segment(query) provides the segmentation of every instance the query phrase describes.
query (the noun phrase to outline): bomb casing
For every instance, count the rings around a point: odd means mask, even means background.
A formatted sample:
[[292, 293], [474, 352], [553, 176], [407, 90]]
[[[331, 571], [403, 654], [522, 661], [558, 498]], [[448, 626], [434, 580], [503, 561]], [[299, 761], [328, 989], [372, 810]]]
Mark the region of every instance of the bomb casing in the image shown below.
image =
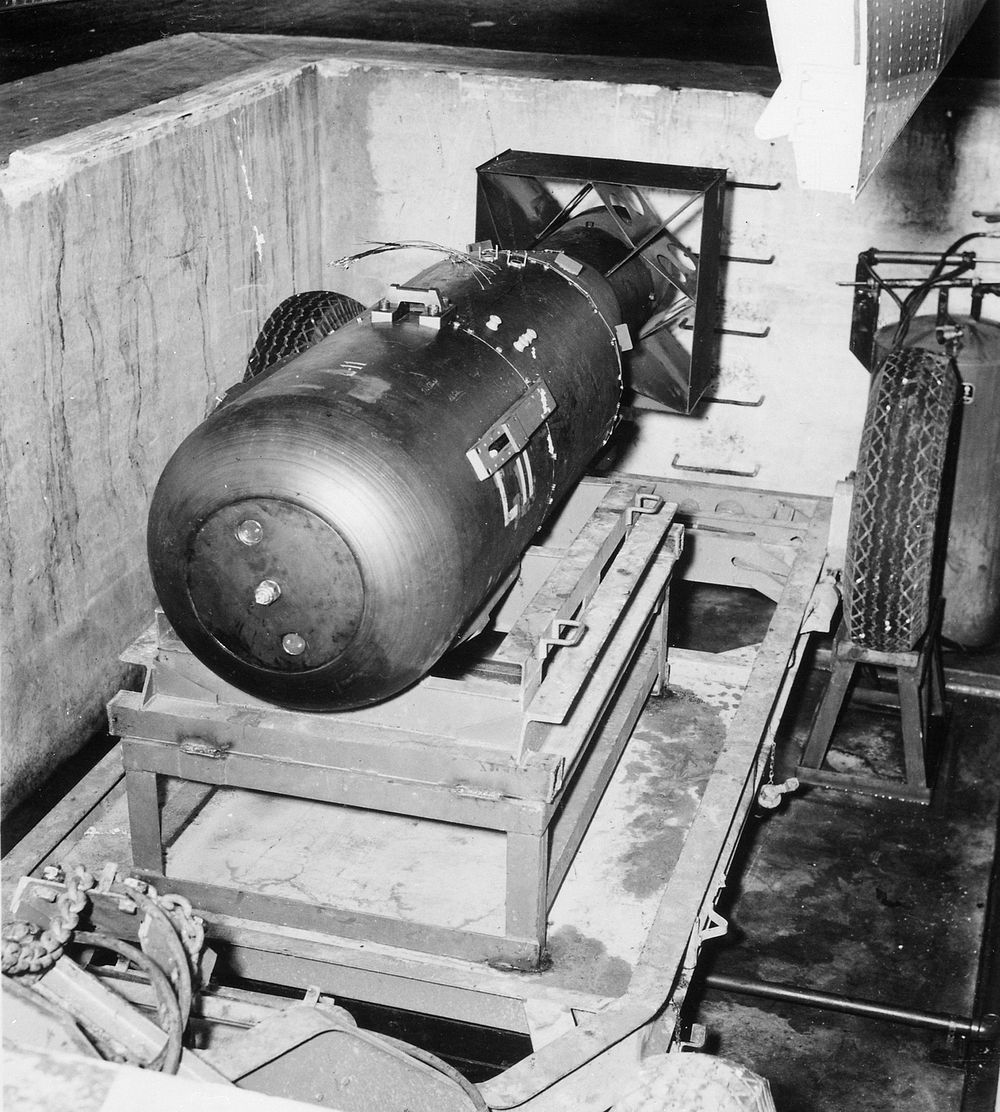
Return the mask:
[[447, 259], [416, 276], [391, 297], [303, 352], [239, 388], [185, 440], [164, 469], [148, 518], [148, 552], [155, 587], [166, 615], [185, 645], [222, 678], [254, 696], [291, 708], [329, 711], [361, 706], [389, 697], [422, 677], [471, 622], [616, 426], [622, 392], [621, 346], [630, 328], [634, 334], [658, 297], [654, 274], [596, 217], [571, 221], [538, 251], [494, 252], [482, 261]]

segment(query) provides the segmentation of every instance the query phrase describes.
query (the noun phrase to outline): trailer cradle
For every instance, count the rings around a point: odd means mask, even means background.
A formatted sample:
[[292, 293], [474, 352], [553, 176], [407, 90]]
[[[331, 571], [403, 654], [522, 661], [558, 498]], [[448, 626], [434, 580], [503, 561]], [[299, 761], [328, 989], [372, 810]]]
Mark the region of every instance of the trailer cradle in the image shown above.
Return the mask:
[[[636, 1065], [645, 1054], [680, 1049], [679, 1013], [703, 943], [726, 932], [726, 922], [715, 910], [739, 841], [769, 769], [775, 734], [801, 662], [817, 585], [825, 573], [832, 500], [751, 490], [726, 485], [620, 476], [591, 489], [590, 506], [605, 489], [663, 504], [686, 531], [682, 557], [676, 542], [659, 568], [659, 586], [647, 589], [650, 620], [633, 619], [630, 646], [618, 654], [630, 667], [616, 698], [641, 706], [650, 687], [665, 673], [668, 694], [723, 709], [724, 732], [699, 797], [692, 805], [668, 874], [651, 898], [627, 981], [567, 979], [544, 963], [545, 928], [572, 907], [573, 867], [565, 861], [542, 867], [541, 934], [501, 928], [493, 940], [476, 931], [430, 931], [430, 943], [399, 945], [391, 927], [383, 937], [366, 938], [367, 927], [384, 922], [376, 915], [352, 929], [349, 911], [288, 923], [256, 914], [271, 897], [246, 891], [228, 897], [215, 882], [188, 887], [204, 917], [208, 940], [224, 946], [233, 971], [255, 981], [296, 987], [317, 986], [324, 993], [531, 1034], [534, 1052], [478, 1088], [490, 1109], [544, 1112], [605, 1110], [634, 1085]], [[4, 860], [5, 889], [21, 874], [38, 877], [51, 862], [129, 861], [126, 793], [115, 753]], [[717, 654], [670, 647], [663, 661], [660, 614], [671, 569], [675, 580], [754, 588], [776, 604], [766, 634], [757, 646]], [[615, 721], [624, 740], [604, 739], [599, 730], [588, 743], [604, 762], [582, 794], [597, 813], [569, 823], [576, 833], [555, 835], [562, 842], [600, 837], [602, 810], [621, 787], [622, 771], [657, 702], [654, 698], [632, 730], [638, 709], [600, 714], [594, 721]], [[169, 782], [167, 802], [157, 819], [156, 850], [184, 842], [175, 832], [199, 824], [190, 789], [222, 784], [227, 809], [241, 798], [219, 771], [226, 762], [201, 754], [206, 773]], [[29, 918], [33, 902], [44, 918], [43, 881], [33, 881], [22, 889], [17, 913]], [[107, 900], [100, 913], [123, 938], [136, 928]], [[185, 892], [185, 878], [171, 873], [168, 850], [159, 887]], [[497, 806], [497, 793], [480, 791], [485, 815]], [[147, 837], [141, 874], [154, 876]], [[135, 694], [123, 693], [117, 706], [137, 706]], [[525, 733], [544, 754], [534, 723]], [[472, 821], [449, 810], [447, 823]], [[544, 877], [554, 878], [555, 892], [544, 892]], [[331, 926], [339, 917], [346, 927], [339, 935]], [[127, 720], [139, 732], [141, 712]], [[139, 739], [152, 753], [155, 739]], [[400, 938], [416, 938], [408, 924]], [[663, 851], [650, 843], [646, 856]]]
[[[480, 1088], [492, 1109], [600, 1109], [609, 1091], [626, 1092], [637, 1061], [645, 1049], [668, 1049], [677, 1036], [675, 1021], [702, 942], [726, 932], [726, 923], [713, 909], [726, 880], [729, 866], [763, 778], [765, 755], [773, 740], [802, 658], [801, 648], [808, 634], [802, 627], [823, 567], [829, 523], [829, 506], [817, 498], [814, 513], [790, 569], [766, 637], [757, 652], [744, 692], [683, 848], [659, 904], [659, 908], [625, 995]], [[675, 652], [671, 680], [677, 682], [681, 656]]]

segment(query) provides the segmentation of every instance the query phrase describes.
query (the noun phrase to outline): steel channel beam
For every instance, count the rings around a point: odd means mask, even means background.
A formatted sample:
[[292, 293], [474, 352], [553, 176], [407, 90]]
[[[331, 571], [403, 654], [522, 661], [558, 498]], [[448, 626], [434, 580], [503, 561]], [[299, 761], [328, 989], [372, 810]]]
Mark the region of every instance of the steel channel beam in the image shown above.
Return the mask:
[[[480, 1087], [491, 1109], [552, 1109], [566, 1107], [559, 1094], [575, 1075], [624, 1043], [632, 1043], [667, 1004], [681, 973], [693, 933], [706, 907], [710, 909], [720, 888], [757, 793], [763, 739], [777, 724], [774, 720], [781, 694], [796, 663], [798, 638], [806, 608], [821, 570], [829, 521], [829, 500], [815, 500], [816, 512], [807, 530], [765, 638], [757, 654], [748, 685], [661, 903], [627, 993], [601, 1012]], [[606, 1086], [587, 1107], [606, 1108], [616, 1095]]]
[[58, 862], [88, 826], [124, 793], [122, 756], [120, 744], [109, 751], [63, 799], [16, 844], [2, 859], [3, 893], [3, 908], [9, 908], [20, 877], [39, 872], [46, 865]]

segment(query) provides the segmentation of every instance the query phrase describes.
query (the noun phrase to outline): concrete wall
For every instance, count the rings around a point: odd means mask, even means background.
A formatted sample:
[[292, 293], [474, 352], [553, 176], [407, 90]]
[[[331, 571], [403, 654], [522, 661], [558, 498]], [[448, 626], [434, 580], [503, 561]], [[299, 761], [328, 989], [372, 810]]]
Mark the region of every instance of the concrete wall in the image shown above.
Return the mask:
[[5, 264], [0, 275], [0, 325], [5, 336], [0, 464], [6, 496], [0, 521], [0, 552], [8, 571], [0, 585], [0, 734], [3, 746], [3, 800], [11, 804], [33, 788], [100, 723], [104, 699], [122, 679], [116, 655], [147, 622], [152, 604], [143, 546], [146, 507], [162, 463], [220, 390], [240, 377], [248, 350], [267, 311], [291, 290], [324, 286], [371, 300], [388, 280], [409, 276], [421, 260], [387, 254], [340, 272], [325, 265], [374, 239], [417, 238], [462, 246], [473, 237], [474, 166], [507, 148], [729, 167], [733, 178], [782, 188], [732, 191], [726, 247], [736, 254], [776, 257], [772, 266], [729, 265], [722, 300], [725, 322], [769, 324], [768, 339], [724, 338], [716, 396], [764, 403], [755, 408], [709, 403], [693, 418], [646, 414], [624, 464], [641, 473], [678, 474], [672, 464], [753, 472], [762, 487], [825, 493], [853, 466], [868, 378], [847, 352], [851, 294], [834, 283], [852, 278], [856, 252], [870, 245], [934, 249], [968, 229], [970, 209], [995, 207], [999, 193], [997, 89], [980, 86], [924, 107], [859, 202], [797, 190], [789, 147], [756, 141], [751, 128], [765, 101], [731, 75], [726, 89], [540, 78], [511, 72], [465, 72], [415, 63], [333, 58], [306, 63], [294, 58], [16, 154], [0, 177]]
[[78, 133], [16, 154], [0, 177], [0, 224], [5, 263], [0, 272], [3, 341], [0, 542], [4, 571], [0, 586], [0, 725], [3, 803], [16, 802], [101, 725], [104, 701], [122, 682], [118, 654], [150, 619], [153, 601], [144, 554], [145, 510], [163, 463], [222, 388], [238, 378], [263, 317], [290, 286], [313, 286], [319, 279], [318, 139], [313, 72], [281, 67], [215, 92]]
[[[781, 186], [778, 190], [730, 189], [725, 250], [734, 255], [775, 259], [770, 266], [730, 263], [719, 302], [722, 324], [753, 331], [769, 328], [768, 338], [721, 337], [715, 396], [761, 406], [703, 405], [693, 417], [646, 414], [622, 466], [643, 474], [684, 474], [671, 464], [743, 471], [765, 488], [825, 494], [853, 468], [869, 378], [848, 350], [852, 294], [837, 281], [852, 281], [858, 252], [870, 246], [939, 250], [972, 226], [971, 210], [992, 207], [1000, 194], [1000, 108], [996, 86], [959, 89], [924, 106], [859, 200], [798, 189], [790, 144], [757, 141], [752, 129], [767, 100], [761, 93], [531, 78], [348, 65], [331, 59], [320, 63], [321, 121], [337, 133], [325, 169], [324, 253], [331, 260], [357, 249], [359, 239], [424, 239], [462, 246], [472, 236], [474, 212], [473, 168], [506, 148], [729, 168], [732, 180]], [[378, 296], [386, 281], [414, 270], [407, 255], [384, 255], [330, 275], [330, 282], [364, 300]], [[746, 478], [721, 476], [719, 481], [741, 483]]]

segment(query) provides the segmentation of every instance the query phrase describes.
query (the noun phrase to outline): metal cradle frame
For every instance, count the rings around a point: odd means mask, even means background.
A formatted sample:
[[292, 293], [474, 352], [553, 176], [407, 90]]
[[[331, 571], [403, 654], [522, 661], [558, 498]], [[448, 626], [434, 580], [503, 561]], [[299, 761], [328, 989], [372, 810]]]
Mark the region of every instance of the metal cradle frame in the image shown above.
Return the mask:
[[[674, 868], [658, 898], [655, 915], [626, 988], [618, 997], [561, 989], [535, 974], [303, 928], [270, 925], [231, 913], [205, 913], [209, 941], [225, 947], [237, 973], [265, 983], [319, 987], [323, 992], [531, 1034], [534, 1052], [479, 1088], [490, 1109], [597, 1111], [613, 1104], [633, 1083], [636, 1064], [644, 1052], [677, 1045], [677, 1018], [702, 942], [726, 930], [714, 907], [767, 767], [769, 749], [802, 658], [803, 622], [825, 561], [830, 500], [746, 490], [730, 486], [654, 480], [652, 490], [679, 508], [677, 517], [686, 527], [685, 551], [676, 571], [691, 580], [755, 587], [777, 601], [765, 639], [746, 660], [672, 649], [667, 653], [668, 682], [679, 687], [706, 677], [735, 685], [742, 693]], [[87, 833], [120, 823], [125, 792], [117, 749], [96, 768], [92, 777], [4, 861], [6, 878], [40, 873], [47, 864], [93, 852]], [[95, 910], [121, 938], [136, 928], [114, 901], [96, 899]], [[51, 907], [36, 890], [47, 882], [32, 879], [17, 912], [28, 918], [35, 898], [42, 917]], [[167, 840], [185, 816], [170, 805], [161, 817]], [[223, 769], [226, 762], [204, 755], [201, 759]]]

